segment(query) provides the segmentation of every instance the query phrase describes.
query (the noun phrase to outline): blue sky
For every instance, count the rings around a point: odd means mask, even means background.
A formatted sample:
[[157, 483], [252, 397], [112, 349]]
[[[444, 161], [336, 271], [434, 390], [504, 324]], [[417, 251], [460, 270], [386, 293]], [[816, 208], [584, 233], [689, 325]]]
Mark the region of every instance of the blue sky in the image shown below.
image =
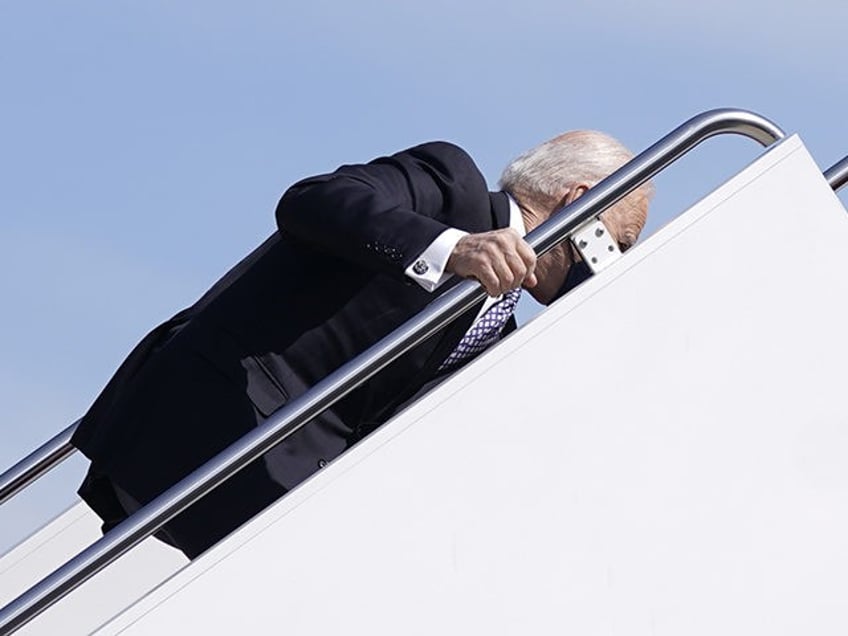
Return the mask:
[[[468, 149], [493, 186], [504, 163], [520, 151], [566, 129], [605, 129], [638, 152], [691, 116], [713, 107], [732, 106], [755, 110], [802, 137], [823, 169], [848, 153], [845, 117], [848, 88], [840, 74], [848, 5], [840, 0], [812, 1], [779, 7], [762, 1], [673, 2], [669, 0], [588, 2], [530, 0], [520, 3], [433, 0], [423, 3], [321, 0], [296, 4], [249, 0], [238, 2], [90, 1], [71, 4], [34, 0], [0, 4], [0, 386], [0, 470], [81, 415], [131, 347], [147, 330], [190, 302], [273, 229], [273, 208], [283, 189], [299, 178], [432, 139], [449, 139]], [[654, 230], [755, 158], [761, 150], [751, 141], [721, 137], [708, 142], [660, 176], [648, 231]], [[0, 510], [0, 551], [71, 502], [84, 465], [78, 460]]]

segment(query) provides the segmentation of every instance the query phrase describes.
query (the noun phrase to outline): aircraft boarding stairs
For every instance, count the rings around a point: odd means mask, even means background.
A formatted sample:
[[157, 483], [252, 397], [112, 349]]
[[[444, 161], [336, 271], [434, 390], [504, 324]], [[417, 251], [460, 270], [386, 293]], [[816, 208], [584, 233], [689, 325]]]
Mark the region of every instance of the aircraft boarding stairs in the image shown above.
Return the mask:
[[[848, 418], [842, 369], [848, 356], [845, 327], [848, 322], [848, 216], [833, 191], [848, 182], [848, 157], [823, 175], [797, 136], [787, 137], [769, 121], [745, 111], [723, 110], [701, 114], [669, 134], [528, 238], [539, 252], [570, 235], [577, 243], [597, 214], [707, 137], [727, 132], [747, 135], [769, 147], [759, 158], [696, 205], [619, 258], [598, 254], [597, 275], [547, 309], [194, 562], [147, 536], [197, 495], [374, 372], [401, 350], [481, 297], [479, 287], [468, 281], [439, 299], [433, 308], [277, 414], [259, 434], [216, 459], [100, 540], [98, 520], [79, 503], [0, 558], [0, 634], [118, 634], [225, 633], [353, 634], [681, 634], [750, 633], [845, 634], [848, 628]], [[0, 479], [1, 502], [68, 455], [71, 427]]]

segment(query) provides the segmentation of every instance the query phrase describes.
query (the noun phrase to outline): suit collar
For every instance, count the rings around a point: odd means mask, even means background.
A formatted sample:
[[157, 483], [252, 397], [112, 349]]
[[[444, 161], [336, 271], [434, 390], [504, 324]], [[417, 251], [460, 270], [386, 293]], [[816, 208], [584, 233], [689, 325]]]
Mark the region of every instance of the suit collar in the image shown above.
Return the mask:
[[490, 192], [489, 194], [491, 207], [492, 219], [494, 229], [500, 229], [510, 226], [510, 209], [508, 195], [504, 192]]

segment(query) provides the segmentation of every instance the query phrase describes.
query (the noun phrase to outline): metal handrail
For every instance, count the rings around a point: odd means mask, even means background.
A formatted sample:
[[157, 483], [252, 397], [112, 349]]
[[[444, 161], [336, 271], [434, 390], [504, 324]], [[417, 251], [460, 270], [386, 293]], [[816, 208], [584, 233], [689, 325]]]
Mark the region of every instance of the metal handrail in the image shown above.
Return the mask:
[[841, 189], [844, 185], [848, 184], [848, 156], [846, 156], [824, 172], [825, 178], [834, 191]]
[[[263, 423], [180, 481], [5, 607], [0, 612], [0, 634], [12, 633], [144, 539], [186, 508], [251, 462], [294, 433], [320, 413], [403, 354], [445, 326], [485, 297], [485, 291], [476, 281], [466, 280], [439, 296], [421, 313], [316, 384], [307, 392], [294, 399]], [[717, 109], [700, 114], [681, 125], [527, 235], [526, 240], [540, 256], [568, 237], [575, 230], [627, 195], [668, 165], [708, 138], [721, 134], [741, 134], [766, 146], [786, 136], [776, 124], [754, 113], [733, 109]]]
[[[70, 444], [70, 440], [79, 423], [79, 419], [73, 424], [24, 458], [0, 475], [0, 505], [15, 495], [73, 454], [77, 450]], [[848, 183], [848, 155], [824, 172], [824, 177], [834, 191], [838, 191]]]
[[80, 421], [78, 420], [55, 436], [0, 475], [0, 505], [69, 457], [77, 450], [71, 445], [70, 440]]

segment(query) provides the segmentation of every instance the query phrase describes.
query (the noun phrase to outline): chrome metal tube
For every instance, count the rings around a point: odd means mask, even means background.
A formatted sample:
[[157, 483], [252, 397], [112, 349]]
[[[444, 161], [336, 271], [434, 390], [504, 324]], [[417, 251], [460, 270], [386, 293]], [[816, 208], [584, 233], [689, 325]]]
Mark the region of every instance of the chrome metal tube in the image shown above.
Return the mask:
[[70, 444], [70, 440], [79, 423], [78, 420], [3, 473], [0, 477], [0, 505], [73, 454], [76, 449]]
[[[464, 281], [438, 297], [427, 309], [321, 381], [273, 415], [268, 420], [169, 489], [0, 611], [0, 633], [9, 635], [141, 541], [198, 499], [306, 424], [310, 420], [400, 356], [449, 323], [485, 296], [485, 292], [476, 281]], [[706, 112], [691, 119], [663, 138], [528, 235], [527, 241], [541, 255], [569, 236], [571, 232], [625, 196], [669, 164], [706, 139], [719, 134], [742, 134], [766, 146], [784, 137], [781, 128], [761, 116], [743, 110], [721, 109]]]
[[658, 141], [587, 192], [571, 205], [561, 210], [545, 223], [528, 235], [527, 239], [539, 254], [545, 253], [577, 227], [611, 206], [673, 162], [707, 139], [720, 134], [737, 134], [749, 137], [766, 146], [785, 137], [785, 133], [775, 124], [764, 118], [748, 111], [732, 109], [716, 109], [695, 116]]
[[824, 173], [825, 178], [834, 191], [841, 189], [844, 185], [848, 184], [848, 155], [841, 160], [826, 170]]

